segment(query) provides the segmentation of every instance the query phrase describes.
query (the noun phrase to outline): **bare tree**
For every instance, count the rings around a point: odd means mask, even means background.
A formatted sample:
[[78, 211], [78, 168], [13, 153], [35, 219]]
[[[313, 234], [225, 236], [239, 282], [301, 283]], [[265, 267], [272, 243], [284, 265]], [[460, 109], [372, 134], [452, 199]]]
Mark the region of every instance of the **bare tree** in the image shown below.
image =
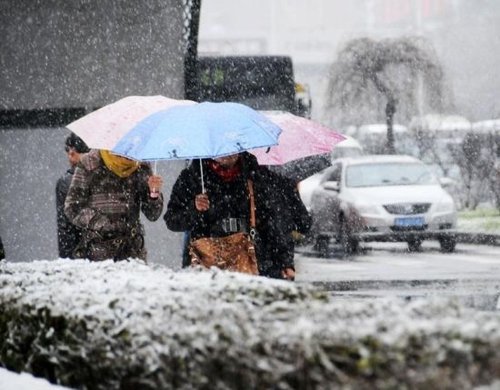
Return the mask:
[[496, 201], [496, 194], [498, 186], [498, 178], [495, 171], [496, 155], [496, 139], [493, 133], [480, 134], [472, 132], [468, 132], [465, 136], [459, 147], [453, 152], [453, 157], [460, 170], [460, 174], [464, 189], [463, 193], [465, 197], [463, 203], [466, 208], [475, 209], [481, 201], [487, 201], [491, 200]]
[[452, 166], [450, 165], [449, 156], [454, 153], [453, 147], [448, 144], [445, 151], [438, 147], [440, 138], [436, 129], [431, 129], [418, 125], [411, 128], [412, 141], [416, 147], [417, 157], [426, 162], [435, 164], [440, 170], [443, 176], [448, 177]]
[[381, 113], [381, 102], [385, 102], [385, 121], [387, 125], [387, 137], [386, 148], [388, 153], [395, 153], [393, 128], [394, 116], [400, 106], [404, 108], [406, 116], [410, 117], [418, 113], [417, 104], [419, 97], [419, 85], [421, 85], [422, 96], [426, 98], [427, 104], [435, 109], [440, 109], [443, 105], [442, 96], [443, 72], [433, 49], [427, 42], [420, 38], [408, 38], [388, 39], [377, 41], [367, 38], [360, 38], [348, 42], [340, 52], [336, 61], [331, 68], [327, 100], [327, 109], [331, 114], [342, 118], [343, 124], [359, 124], [360, 120], [367, 121], [367, 111], [375, 109]]
[[459, 168], [465, 189], [465, 200], [464, 204], [466, 208], [476, 209], [479, 201], [474, 193], [477, 183], [475, 183], [476, 174], [478, 170], [477, 166], [481, 153], [481, 146], [480, 141], [476, 134], [468, 133], [464, 138], [461, 144], [461, 147], [456, 150], [454, 154], [455, 160]]
[[483, 146], [486, 155], [484, 167], [484, 173], [483, 175], [488, 185], [490, 196], [496, 208], [500, 211], [500, 133], [493, 131], [485, 135], [485, 142]]

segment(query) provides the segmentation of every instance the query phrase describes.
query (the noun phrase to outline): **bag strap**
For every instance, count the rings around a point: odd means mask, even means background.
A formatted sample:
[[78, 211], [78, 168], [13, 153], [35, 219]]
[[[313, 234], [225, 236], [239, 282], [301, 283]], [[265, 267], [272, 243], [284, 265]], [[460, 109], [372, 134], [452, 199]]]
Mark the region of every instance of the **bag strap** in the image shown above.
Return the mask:
[[250, 235], [253, 239], [254, 238], [256, 233], [255, 226], [256, 228], [255, 206], [254, 192], [253, 185], [253, 181], [249, 179], [247, 181], [250, 203]]

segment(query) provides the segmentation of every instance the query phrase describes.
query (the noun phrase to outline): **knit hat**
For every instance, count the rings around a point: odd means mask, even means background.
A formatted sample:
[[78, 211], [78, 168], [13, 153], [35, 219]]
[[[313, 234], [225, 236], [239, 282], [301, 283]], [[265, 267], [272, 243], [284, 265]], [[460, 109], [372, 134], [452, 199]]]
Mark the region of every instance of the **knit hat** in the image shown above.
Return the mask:
[[90, 150], [84, 141], [74, 133], [72, 133], [66, 138], [65, 145], [66, 150], [68, 150], [68, 148], [74, 148], [76, 152], [81, 153], [86, 153], [90, 151]]

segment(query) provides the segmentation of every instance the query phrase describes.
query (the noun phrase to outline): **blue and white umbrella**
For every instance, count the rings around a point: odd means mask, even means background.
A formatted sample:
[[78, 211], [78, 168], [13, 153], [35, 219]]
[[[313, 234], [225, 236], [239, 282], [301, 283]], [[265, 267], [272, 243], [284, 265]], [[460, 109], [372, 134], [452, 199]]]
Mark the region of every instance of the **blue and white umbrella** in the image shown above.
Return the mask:
[[252, 149], [277, 145], [281, 129], [264, 115], [242, 104], [225, 102], [221, 103], [198, 103], [182, 100], [177, 101], [160, 96], [131, 96], [106, 106], [71, 123], [67, 127], [81, 137], [90, 147], [109, 150], [116, 154], [140, 161], [149, 161], [222, 157]]
[[211, 158], [229, 155], [256, 148], [277, 145], [281, 129], [262, 114], [244, 105], [237, 103], [215, 103], [205, 102], [198, 104], [179, 106], [157, 112], [145, 118], [120, 139], [111, 151], [118, 154], [140, 161], [150, 161], [180, 159]]

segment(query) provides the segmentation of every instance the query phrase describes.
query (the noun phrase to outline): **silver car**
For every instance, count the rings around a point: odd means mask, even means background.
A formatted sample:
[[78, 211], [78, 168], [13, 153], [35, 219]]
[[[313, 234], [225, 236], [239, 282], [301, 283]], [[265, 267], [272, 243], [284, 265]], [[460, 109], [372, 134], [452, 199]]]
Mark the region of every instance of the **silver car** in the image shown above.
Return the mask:
[[312, 233], [317, 249], [323, 252], [327, 251], [330, 239], [334, 239], [341, 244], [346, 254], [357, 250], [360, 241], [406, 241], [410, 251], [418, 251], [424, 239], [438, 239], [443, 252], [453, 252], [456, 244], [455, 232], [457, 215], [453, 199], [441, 186], [438, 180], [421, 160], [409, 156], [391, 155], [374, 155], [339, 159], [323, 172], [319, 183], [312, 192], [310, 208], [313, 219]]

